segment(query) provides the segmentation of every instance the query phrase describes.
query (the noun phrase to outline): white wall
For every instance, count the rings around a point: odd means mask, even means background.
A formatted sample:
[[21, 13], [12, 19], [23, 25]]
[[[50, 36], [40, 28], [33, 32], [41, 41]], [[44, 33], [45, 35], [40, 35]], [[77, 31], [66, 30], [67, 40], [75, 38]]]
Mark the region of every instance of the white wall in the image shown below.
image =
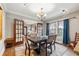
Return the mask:
[[[77, 32], [79, 32], [79, 11], [77, 11], [73, 13], [67, 15], [67, 18], [71, 18], [69, 21], [69, 29], [70, 33], [69, 31], [70, 38], [70, 41], [74, 41], [76, 31]], [[54, 19], [49, 20], [51, 21], [45, 21], [51, 23], [53, 22], [60, 21], [64, 20], [64, 18], [62, 17], [58, 17]], [[72, 18], [73, 17], [77, 17], [76, 18]]]
[[3, 8], [1, 4], [0, 5], [1, 6], [3, 10], [3, 14], [2, 23], [2, 39], [0, 41], [0, 56], [3, 55], [3, 54], [5, 50], [4, 42], [5, 38], [5, 19], [6, 15]]
[[[69, 28], [70, 26], [69, 30], [70, 28], [70, 37], [71, 41], [74, 41], [75, 37], [75, 33], [78, 32], [79, 34], [79, 18], [75, 18], [76, 19], [72, 19], [68, 22], [70, 22], [69, 26], [70, 24]], [[79, 15], [77, 16], [79, 17]]]
[[[13, 29], [14, 24], [14, 20], [15, 18], [21, 20], [23, 19], [23, 17], [15, 14], [10, 13], [6, 13], [6, 22], [5, 20], [6, 28], [6, 38], [13, 38], [14, 28]], [[24, 19], [25, 19], [25, 18], [24, 17]], [[25, 23], [25, 25], [26, 25], [26, 24]]]
[[7, 13], [6, 18], [5, 25], [6, 23], [5, 27], [6, 25], [6, 38], [12, 38], [13, 36], [13, 28], [14, 18], [11, 16], [10, 18]]
[[[6, 23], [6, 37], [13, 37], [13, 25], [14, 27], [13, 23], [14, 25], [14, 20], [15, 18], [21, 20], [23, 20], [25, 24], [23, 25], [28, 25], [30, 21], [30, 20], [25, 17], [18, 15], [10, 13], [7, 13], [6, 18], [5, 25]], [[36, 23], [37, 22], [32, 20], [30, 24], [34, 22]], [[28, 22], [28, 23], [27, 24], [27, 22]]]

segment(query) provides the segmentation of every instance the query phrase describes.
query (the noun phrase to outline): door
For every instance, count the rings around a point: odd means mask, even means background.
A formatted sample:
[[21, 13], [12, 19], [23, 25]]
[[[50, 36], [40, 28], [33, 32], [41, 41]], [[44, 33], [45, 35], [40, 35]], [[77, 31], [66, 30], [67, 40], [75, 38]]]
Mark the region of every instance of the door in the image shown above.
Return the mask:
[[20, 44], [22, 44], [23, 43], [22, 36], [24, 33], [24, 21], [16, 19], [14, 21], [14, 37], [15, 45]]

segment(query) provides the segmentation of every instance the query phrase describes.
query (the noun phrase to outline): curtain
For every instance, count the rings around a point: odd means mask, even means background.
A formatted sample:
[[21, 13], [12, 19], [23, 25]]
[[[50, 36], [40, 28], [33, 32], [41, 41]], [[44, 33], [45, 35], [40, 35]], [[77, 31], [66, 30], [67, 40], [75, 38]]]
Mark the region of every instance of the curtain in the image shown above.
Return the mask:
[[63, 42], [66, 46], [68, 44], [69, 40], [69, 19], [65, 19], [64, 21], [64, 25], [63, 34]]
[[46, 35], [49, 35], [49, 23], [46, 23]]

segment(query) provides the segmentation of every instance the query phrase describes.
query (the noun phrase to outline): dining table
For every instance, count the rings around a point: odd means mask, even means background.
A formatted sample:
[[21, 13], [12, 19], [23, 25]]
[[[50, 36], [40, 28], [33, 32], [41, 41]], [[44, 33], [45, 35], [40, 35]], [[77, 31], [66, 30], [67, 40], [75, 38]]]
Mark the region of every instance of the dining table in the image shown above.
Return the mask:
[[43, 43], [43, 41], [46, 45], [46, 50], [45, 48], [46, 52], [46, 57], [47, 55], [47, 44], [48, 36], [38, 36], [34, 37], [28, 37], [28, 40], [39, 47], [38, 48], [37, 51], [38, 49], [38, 54], [40, 54], [41, 47], [41, 43]]

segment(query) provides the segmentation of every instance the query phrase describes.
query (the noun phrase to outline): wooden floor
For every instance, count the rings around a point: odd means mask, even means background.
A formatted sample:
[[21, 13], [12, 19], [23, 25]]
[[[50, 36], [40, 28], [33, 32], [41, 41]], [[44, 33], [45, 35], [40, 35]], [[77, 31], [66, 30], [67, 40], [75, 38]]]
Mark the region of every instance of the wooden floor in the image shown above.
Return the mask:
[[[25, 54], [25, 47], [23, 45], [19, 45], [19, 46], [8, 48], [6, 49], [3, 55], [4, 56], [24, 56], [28, 56], [28, 50], [26, 51], [26, 55]], [[33, 50], [31, 50], [31, 56], [38, 56], [38, 54]], [[44, 52], [44, 53], [39, 54], [42, 56], [45, 56], [45, 54], [45, 51], [40, 51], [43, 52]]]
[[[77, 56], [73, 51], [66, 47], [62, 45], [56, 44], [56, 50], [53, 49], [53, 51], [52, 55], [51, 53], [50, 56]], [[4, 53], [3, 56], [25, 56], [25, 48], [23, 44], [21, 45], [10, 48], [7, 48]], [[31, 50], [31, 56], [40, 56], [33, 50]], [[41, 54], [41, 56], [45, 56], [45, 51], [42, 51]], [[27, 51], [26, 54], [27, 52], [26, 56], [28, 56], [28, 49]], [[52, 47], [53, 48], [53, 45]]]

